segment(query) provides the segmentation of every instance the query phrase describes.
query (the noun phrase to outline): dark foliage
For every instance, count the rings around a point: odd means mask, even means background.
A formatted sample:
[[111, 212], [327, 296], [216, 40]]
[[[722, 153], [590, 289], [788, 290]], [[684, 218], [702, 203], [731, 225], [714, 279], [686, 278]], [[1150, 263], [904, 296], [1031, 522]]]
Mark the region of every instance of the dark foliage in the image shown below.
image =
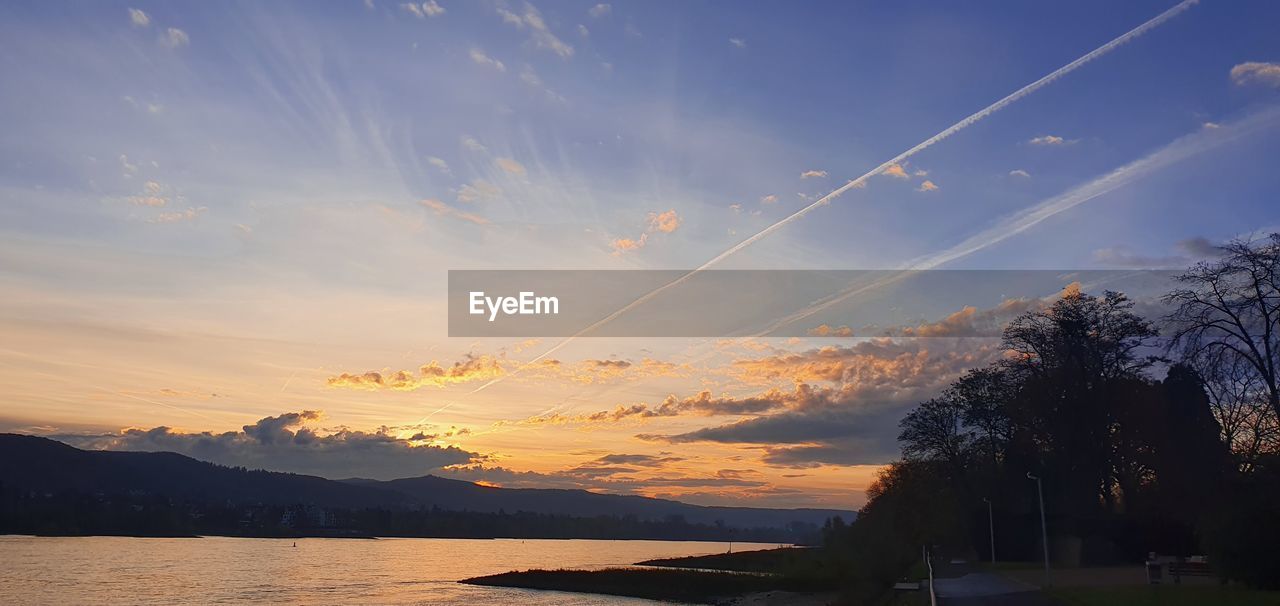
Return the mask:
[[1001, 363], [968, 372], [940, 396], [920, 404], [900, 424], [904, 459], [889, 466], [868, 493], [869, 501], [852, 526], [828, 525], [827, 547], [845, 560], [852, 604], [870, 600], [919, 560], [924, 545], [954, 554], [990, 558], [987, 500], [997, 521], [995, 550], [1003, 560], [1033, 560], [1041, 556], [1039, 506], [1030, 473], [1042, 478], [1052, 557], [1061, 563], [1104, 564], [1141, 562], [1150, 551], [1170, 555], [1208, 554], [1219, 575], [1256, 587], [1280, 589], [1280, 456], [1276, 451], [1275, 368], [1280, 320], [1276, 274], [1280, 235], [1258, 244], [1233, 242], [1222, 260], [1194, 268], [1168, 300], [1181, 306], [1174, 316], [1176, 362], [1157, 359], [1156, 331], [1123, 294], [1111, 292], [1095, 297], [1069, 289], [1047, 309], [1030, 312], [1012, 321], [1002, 336], [1007, 356]]

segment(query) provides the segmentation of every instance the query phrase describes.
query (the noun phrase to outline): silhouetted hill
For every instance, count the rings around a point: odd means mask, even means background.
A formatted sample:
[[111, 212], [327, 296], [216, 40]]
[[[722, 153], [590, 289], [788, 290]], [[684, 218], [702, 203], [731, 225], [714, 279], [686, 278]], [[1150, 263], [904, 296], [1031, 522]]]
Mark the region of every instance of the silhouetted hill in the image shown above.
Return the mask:
[[853, 512], [821, 509], [782, 509], [700, 506], [674, 501], [647, 497], [603, 494], [571, 489], [518, 489], [489, 487], [468, 482], [428, 475], [420, 477], [383, 481], [360, 479], [342, 480], [346, 483], [398, 492], [411, 496], [423, 504], [436, 506], [442, 509], [486, 512], [519, 511], [589, 517], [598, 515], [635, 516], [641, 519], [660, 520], [672, 516], [681, 516], [690, 523], [714, 524], [720, 521], [729, 526], [744, 528], [761, 527], [781, 528], [795, 522], [820, 526], [829, 518], [839, 515], [849, 522], [857, 515]]
[[580, 490], [542, 489], [503, 489], [433, 476], [381, 481], [358, 479], [336, 481], [314, 476], [226, 467], [167, 452], [84, 451], [51, 439], [15, 434], [0, 434], [0, 495], [63, 495], [156, 497], [220, 506], [281, 506], [308, 505], [349, 510], [372, 509], [403, 511], [432, 509], [488, 514], [521, 512], [565, 517], [592, 518], [603, 516], [661, 522], [680, 520], [692, 524], [741, 528], [794, 528], [819, 526], [835, 514], [852, 520], [853, 512], [810, 509], [774, 509], [735, 507], [707, 507], [648, 497], [598, 494]]
[[411, 499], [405, 495], [376, 488], [341, 483], [313, 476], [225, 467], [166, 452], [153, 453], [81, 450], [60, 442], [39, 437], [14, 434], [0, 434], [0, 485], [7, 489], [55, 493], [114, 494], [137, 493], [158, 494], [176, 498], [213, 502], [280, 504], [309, 503], [329, 507], [385, 507], [411, 504]]

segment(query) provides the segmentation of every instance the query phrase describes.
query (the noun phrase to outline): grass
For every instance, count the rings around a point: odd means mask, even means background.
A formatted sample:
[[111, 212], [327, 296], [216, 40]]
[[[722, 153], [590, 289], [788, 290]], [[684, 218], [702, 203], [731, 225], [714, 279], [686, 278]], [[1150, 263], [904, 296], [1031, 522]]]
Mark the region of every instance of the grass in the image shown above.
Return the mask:
[[1058, 588], [1046, 592], [1067, 606], [1200, 606], [1204, 605], [1225, 606], [1280, 606], [1280, 592], [1251, 590], [1235, 587], [1203, 586], [1148, 585], [1144, 586]]
[[787, 580], [779, 577], [748, 574], [671, 569], [616, 568], [600, 570], [532, 570], [465, 579], [461, 583], [491, 586], [606, 594], [660, 600], [701, 603], [715, 603], [724, 598], [771, 590], [803, 591], [815, 589], [810, 584]]
[[987, 561], [983, 561], [974, 563], [983, 569], [996, 572], [1001, 571], [1030, 570], [1043, 570], [1043, 562], [1037, 561], [1033, 562], [1019, 561], [998, 561], [994, 563]]
[[702, 569], [744, 572], [786, 574], [789, 570], [810, 568], [819, 564], [820, 550], [809, 548], [780, 548], [774, 549], [685, 557], [656, 559], [639, 562], [636, 565], [649, 566]]
[[930, 606], [929, 592], [926, 589], [917, 591], [894, 591], [887, 595], [883, 602], [879, 602], [876, 606]]

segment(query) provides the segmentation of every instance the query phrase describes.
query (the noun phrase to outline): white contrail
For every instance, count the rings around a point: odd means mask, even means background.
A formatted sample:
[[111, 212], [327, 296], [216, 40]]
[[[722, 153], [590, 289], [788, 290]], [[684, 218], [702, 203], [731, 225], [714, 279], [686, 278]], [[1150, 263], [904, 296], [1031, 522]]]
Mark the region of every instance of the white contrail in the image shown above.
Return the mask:
[[1051, 217], [1106, 194], [1168, 166], [1235, 141], [1243, 137], [1280, 124], [1280, 107], [1273, 107], [1248, 116], [1236, 122], [1182, 136], [1154, 152], [1095, 179], [1007, 217], [990, 227], [946, 250], [911, 261], [900, 271], [869, 284], [848, 288], [776, 322], [754, 336], [764, 336], [782, 327], [811, 316], [853, 296], [894, 283], [914, 271], [931, 269], [969, 255], [1021, 233]]
[[[1038, 90], [1069, 73], [1155, 28], [1196, 4], [1200, 0], [1184, 0], [1178, 4], [1105, 44], [965, 118], [829, 193], [818, 200], [754, 234], [675, 280], [654, 290], [559, 342], [507, 376], [518, 374], [526, 365], [535, 363], [559, 350], [577, 338], [592, 332], [669, 289], [685, 282], [698, 273], [707, 269], [807, 214], [818, 207], [828, 204], [851, 189], [863, 187], [870, 178], [905, 160]], [[465, 395], [474, 394], [504, 380], [505, 376], [491, 379]]]
[[165, 407], [205, 419], [216, 423], [220, 422], [219, 420], [199, 412], [164, 402], [141, 397], [120, 391], [112, 391], [96, 386], [94, 388], [109, 394], [122, 396], [148, 403]]
[[1184, 0], [1184, 1], [1111, 41], [960, 121], [824, 196], [820, 199], [737, 244], [694, 270], [690, 274], [708, 268], [817, 208], [830, 202], [851, 189], [863, 187], [870, 178], [908, 159], [923, 150], [945, 139], [1044, 87], [1052, 82], [1160, 25], [1196, 4], [1200, 0]]

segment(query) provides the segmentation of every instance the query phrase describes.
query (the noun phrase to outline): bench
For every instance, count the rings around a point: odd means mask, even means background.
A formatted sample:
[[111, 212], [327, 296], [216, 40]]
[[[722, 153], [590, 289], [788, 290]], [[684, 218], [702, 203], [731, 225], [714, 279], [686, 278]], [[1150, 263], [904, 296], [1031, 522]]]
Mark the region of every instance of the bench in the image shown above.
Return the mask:
[[1169, 574], [1177, 584], [1182, 576], [1191, 576], [1210, 577], [1215, 576], [1214, 571], [1207, 562], [1201, 561], [1178, 561], [1169, 563]]
[[1180, 584], [1182, 577], [1212, 577], [1216, 576], [1214, 571], [1204, 556], [1158, 556], [1154, 553], [1150, 553], [1146, 565], [1149, 583], [1156, 584], [1160, 583], [1165, 571], [1174, 584]]

